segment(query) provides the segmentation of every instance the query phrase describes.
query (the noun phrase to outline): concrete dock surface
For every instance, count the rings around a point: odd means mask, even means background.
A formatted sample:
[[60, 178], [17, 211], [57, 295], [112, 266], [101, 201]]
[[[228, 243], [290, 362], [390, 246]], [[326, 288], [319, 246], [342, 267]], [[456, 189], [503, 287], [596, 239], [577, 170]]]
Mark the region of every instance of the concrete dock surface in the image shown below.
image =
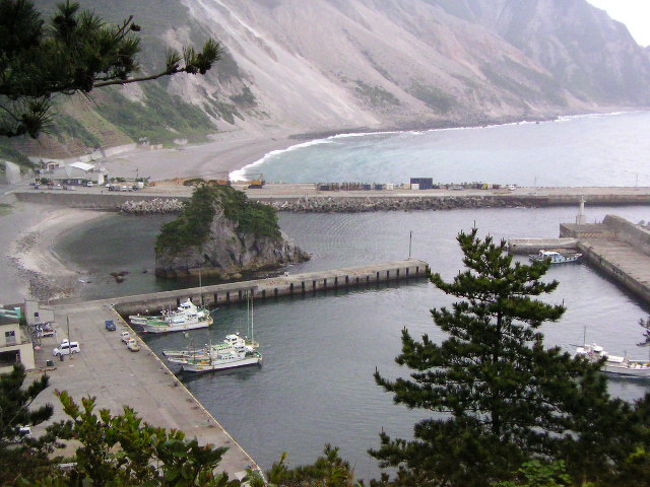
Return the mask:
[[[48, 402], [55, 406], [54, 421], [66, 419], [54, 390], [67, 390], [78, 403], [82, 397], [95, 396], [97, 409], [107, 408], [114, 414], [121, 414], [124, 405], [132, 406], [147, 423], [169, 429], [174, 428], [184, 431], [188, 438], [196, 437], [200, 444], [212, 444], [217, 447], [229, 447], [219, 467], [230, 475], [241, 477], [248, 467], [258, 468], [256, 463], [155, 355], [140, 339], [141, 351], [131, 353], [120, 339], [120, 329], [128, 329], [117, 313], [108, 306], [94, 302], [52, 306], [57, 324], [57, 337], [44, 340], [42, 349], [37, 355], [37, 366], [44, 367], [46, 360], [54, 360], [54, 367], [47, 370], [51, 386], [39, 395], [36, 405]], [[52, 350], [67, 334], [67, 319], [69, 319], [69, 339], [80, 343], [81, 352], [61, 361], [52, 356]], [[111, 332], [105, 329], [104, 321], [113, 319], [118, 326], [118, 331]], [[41, 374], [37, 370], [27, 379]], [[42, 425], [33, 432], [38, 434]], [[254, 418], [242, 418], [243, 422]]]

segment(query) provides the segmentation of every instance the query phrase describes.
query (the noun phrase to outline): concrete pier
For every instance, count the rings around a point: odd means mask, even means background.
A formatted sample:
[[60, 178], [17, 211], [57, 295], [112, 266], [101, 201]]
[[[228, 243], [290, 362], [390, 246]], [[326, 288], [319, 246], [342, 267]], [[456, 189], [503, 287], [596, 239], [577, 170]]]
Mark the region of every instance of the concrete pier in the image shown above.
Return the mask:
[[520, 255], [535, 254], [542, 250], [573, 250], [577, 249], [578, 241], [576, 238], [528, 238], [524, 239], [512, 239], [508, 241], [508, 252], [511, 254]]
[[[78, 402], [85, 397], [91, 396], [96, 397], [97, 410], [107, 408], [114, 414], [121, 414], [124, 405], [132, 406], [144, 420], [151, 425], [182, 430], [190, 438], [197, 438], [200, 444], [212, 444], [217, 447], [223, 446], [229, 448], [218, 467], [232, 476], [243, 477], [247, 468], [258, 468], [254, 460], [199, 402], [145, 343], [138, 339], [141, 347], [140, 352], [131, 353], [120, 339], [119, 329], [130, 330], [112, 307], [97, 301], [82, 303], [57, 305], [41, 311], [42, 317], [52, 313], [56, 323], [57, 337], [43, 338], [42, 347], [37, 356], [37, 364], [50, 377], [50, 386], [38, 396], [35, 406], [49, 402], [55, 407], [52, 421], [67, 419], [54, 390], [67, 391]], [[61, 361], [52, 355], [52, 349], [66, 337], [79, 343], [81, 352]], [[104, 321], [111, 319], [118, 325], [118, 331], [110, 332], [105, 329]], [[35, 435], [41, 434], [45, 428], [41, 425], [33, 430]], [[47, 359], [54, 360], [54, 367], [44, 367]], [[68, 447], [65, 453], [72, 453]]]
[[[131, 353], [121, 341], [118, 333], [105, 330], [104, 320], [114, 320], [120, 329], [133, 331], [118, 313], [126, 314], [149, 310], [154, 311], [175, 306], [187, 297], [207, 305], [234, 303], [245, 300], [247, 292], [253, 292], [256, 299], [266, 299], [278, 296], [310, 295], [323, 290], [342, 289], [424, 277], [428, 271], [427, 263], [420, 260], [408, 260], [360, 267], [282, 276], [273, 278], [147, 294], [43, 307], [38, 310], [40, 315], [54, 320], [58, 336], [43, 339], [42, 348], [37, 355], [37, 366], [46, 369], [52, 385], [38, 397], [35, 406], [49, 402], [55, 406], [54, 421], [66, 419], [58, 400], [54, 395], [54, 390], [66, 390], [78, 401], [83, 397], [96, 396], [98, 408], [109, 408], [113, 414], [120, 414], [124, 405], [132, 406], [146, 422], [156, 426], [180, 429], [190, 438], [196, 437], [200, 444], [210, 443], [218, 447], [229, 447], [219, 467], [233, 476], [241, 478], [247, 468], [258, 468], [254, 460], [200, 403], [146, 344], [139, 339], [141, 352]], [[64, 337], [80, 343], [81, 353], [54, 362], [54, 367], [44, 367], [46, 360], [52, 359], [52, 350]], [[36, 308], [30, 302], [29, 312], [32, 316]], [[34, 434], [41, 434], [43, 427], [34, 429]]]
[[571, 224], [561, 224], [559, 233], [563, 237], [576, 238], [578, 242], [578, 250], [583, 253], [583, 257], [587, 262], [619, 283], [640, 298], [646, 305], [650, 305], [650, 228], [634, 224], [620, 217], [612, 215], [607, 215], [601, 224], [589, 224], [585, 225]]
[[247, 293], [251, 292], [256, 300], [285, 296], [310, 294], [321, 291], [365, 286], [378, 283], [425, 277], [429, 269], [426, 262], [414, 259], [357, 267], [281, 276], [265, 279], [237, 282], [154, 293], [122, 297], [102, 301], [103, 304], [110, 304], [123, 315], [170, 308], [175, 308], [183, 300], [189, 297], [196, 303], [202, 303], [207, 306], [212, 306], [240, 302], [246, 299]]

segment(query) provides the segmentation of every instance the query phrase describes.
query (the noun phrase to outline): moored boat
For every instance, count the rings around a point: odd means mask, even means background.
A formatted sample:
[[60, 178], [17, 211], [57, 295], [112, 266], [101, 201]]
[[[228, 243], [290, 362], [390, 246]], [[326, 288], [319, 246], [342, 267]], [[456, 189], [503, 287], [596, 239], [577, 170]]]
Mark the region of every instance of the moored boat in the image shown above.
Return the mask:
[[171, 360], [175, 359], [196, 358], [208, 358], [211, 356], [216, 357], [219, 352], [231, 348], [239, 348], [247, 346], [254, 350], [259, 349], [259, 343], [240, 336], [239, 333], [227, 335], [221, 343], [215, 344], [210, 344], [198, 349], [170, 350], [163, 350], [162, 355]]
[[552, 264], [559, 264], [576, 262], [580, 260], [583, 255], [580, 253], [562, 254], [556, 251], [552, 251], [540, 250], [538, 254], [529, 256], [529, 260], [534, 261], [548, 261]]
[[204, 372], [228, 369], [252, 365], [261, 365], [262, 361], [262, 355], [257, 351], [247, 347], [221, 349], [217, 352], [206, 357], [192, 357], [168, 359], [172, 363], [180, 364], [183, 371], [192, 372]]
[[650, 378], [650, 362], [641, 360], [633, 360], [626, 357], [612, 355], [605, 351], [603, 347], [596, 344], [586, 344], [581, 347], [576, 347], [576, 356], [582, 356], [593, 362], [598, 362], [604, 358], [605, 360], [601, 370], [604, 372], [617, 375], [644, 378]]
[[169, 311], [163, 310], [160, 315], [147, 316], [143, 315], [130, 315], [129, 320], [131, 324], [141, 326], [144, 333], [164, 333], [176, 331], [185, 331], [189, 330], [209, 327], [213, 322], [209, 309], [197, 307], [190, 299], [188, 299], [181, 303], [175, 311]]

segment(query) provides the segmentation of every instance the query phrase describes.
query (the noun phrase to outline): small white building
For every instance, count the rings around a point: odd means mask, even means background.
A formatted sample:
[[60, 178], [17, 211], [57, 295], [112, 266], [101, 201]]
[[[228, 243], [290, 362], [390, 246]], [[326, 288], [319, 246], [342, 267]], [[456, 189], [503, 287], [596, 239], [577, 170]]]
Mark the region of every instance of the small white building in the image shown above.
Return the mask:
[[55, 182], [68, 185], [84, 185], [90, 182], [96, 185], [104, 185], [106, 178], [106, 169], [97, 167], [93, 164], [82, 162], [76, 162], [55, 169], [49, 174], [44, 174], [43, 176]]
[[0, 315], [0, 373], [5, 373], [10, 372], [16, 363], [22, 363], [27, 370], [35, 368], [34, 350], [31, 338], [19, 324], [15, 318], [11, 318]]

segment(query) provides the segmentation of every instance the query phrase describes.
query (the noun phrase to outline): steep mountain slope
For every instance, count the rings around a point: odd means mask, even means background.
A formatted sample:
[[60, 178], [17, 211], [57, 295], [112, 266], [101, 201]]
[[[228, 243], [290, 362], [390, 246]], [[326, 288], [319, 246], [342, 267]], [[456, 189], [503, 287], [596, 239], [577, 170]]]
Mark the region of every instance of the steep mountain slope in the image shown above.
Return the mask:
[[[92, 93], [92, 102], [74, 101], [63, 106], [64, 119], [55, 128], [54, 142], [75, 153], [85, 146], [104, 145], [146, 136], [153, 142], [235, 128], [261, 133], [274, 126], [298, 133], [322, 131], [485, 123], [628, 106], [647, 106], [650, 102], [650, 55], [635, 43], [624, 26], [582, 0], [308, 0], [148, 0], [143, 2], [82, 0], [82, 7], [93, 9], [106, 20], [116, 22], [133, 13], [142, 30], [144, 70], [151, 72], [162, 62], [166, 49], [215, 37], [224, 45], [224, 57], [206, 77], [176, 76], [158, 83]], [[57, 0], [41, 0], [38, 7], [50, 12]], [[78, 139], [73, 149], [69, 149], [71, 135]], [[89, 109], [95, 116], [82, 116]]]
[[638, 46], [622, 23], [613, 20], [604, 12], [581, 0], [431, 0], [450, 13], [466, 20], [486, 26], [550, 72], [559, 83], [580, 99], [593, 100], [601, 104], [634, 104], [647, 105], [650, 101], [648, 82], [650, 78], [650, 61], [644, 49]]

